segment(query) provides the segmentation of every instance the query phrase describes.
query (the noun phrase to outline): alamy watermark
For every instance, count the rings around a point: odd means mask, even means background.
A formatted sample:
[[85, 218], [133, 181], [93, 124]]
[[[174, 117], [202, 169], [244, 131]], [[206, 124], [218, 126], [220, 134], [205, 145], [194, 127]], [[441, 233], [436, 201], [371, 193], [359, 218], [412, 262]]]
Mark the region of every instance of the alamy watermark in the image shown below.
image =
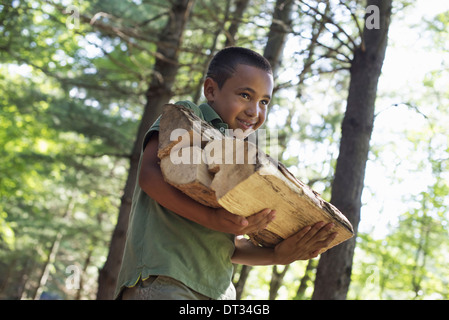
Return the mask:
[[[380, 29], [380, 8], [376, 5], [368, 5], [365, 10], [366, 15], [365, 16], [365, 27], [370, 30], [373, 29]], [[69, 29], [79, 29], [80, 25], [80, 10], [78, 6], [74, 5], [70, 5], [65, 8], [64, 13], [65, 14], [69, 15], [66, 20], [66, 27]]]
[[365, 12], [366, 14], [365, 23], [365, 27], [369, 30], [376, 29], [380, 29], [380, 10], [378, 6], [374, 5], [370, 5], [366, 8]]
[[68, 290], [79, 290], [80, 288], [81, 274], [82, 272], [80, 267], [76, 265], [70, 265], [66, 267], [65, 273], [69, 275], [66, 279], [65, 283], [67, 291]]
[[69, 15], [66, 20], [66, 27], [69, 29], [79, 29], [80, 27], [80, 12], [79, 7], [78, 7], [74, 5], [69, 5], [71, 6], [66, 7], [64, 11], [64, 14], [68, 14]]

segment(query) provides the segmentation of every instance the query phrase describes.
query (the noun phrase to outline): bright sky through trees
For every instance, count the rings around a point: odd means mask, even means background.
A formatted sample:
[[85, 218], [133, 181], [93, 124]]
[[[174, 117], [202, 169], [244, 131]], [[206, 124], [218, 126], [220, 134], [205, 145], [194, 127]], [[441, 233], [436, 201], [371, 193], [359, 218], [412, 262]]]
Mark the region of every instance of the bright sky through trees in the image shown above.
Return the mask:
[[[360, 226], [360, 232], [373, 232], [374, 237], [383, 237], [388, 231], [387, 227], [388, 223], [395, 224], [398, 216], [406, 211], [403, 198], [426, 190], [427, 186], [434, 182], [430, 170], [417, 170], [417, 164], [421, 159], [419, 154], [415, 154], [413, 158], [406, 159], [407, 155], [411, 155], [409, 142], [399, 140], [404, 138], [403, 133], [413, 127], [419, 128], [426, 125], [426, 119], [416, 111], [402, 104], [419, 98], [423, 93], [423, 81], [429, 72], [449, 66], [449, 54], [437, 48], [431, 49], [433, 42], [431, 35], [425, 31], [425, 21], [433, 19], [437, 14], [449, 11], [449, 2], [438, 0], [418, 0], [414, 6], [398, 13], [393, 19], [389, 35], [389, 44], [379, 84], [376, 111], [379, 115], [376, 119], [371, 145], [385, 145], [397, 141], [396, 146], [400, 149], [390, 153], [384, 153], [383, 157], [390, 159], [390, 166], [383, 166], [373, 161], [368, 161], [365, 181], [364, 204]], [[389, 177], [395, 176], [403, 181], [401, 183], [391, 184]], [[446, 78], [446, 88], [449, 88], [449, 78]], [[397, 155], [403, 154], [403, 159], [398, 159]], [[400, 167], [395, 167], [393, 163], [400, 163]], [[393, 104], [399, 104], [396, 108]], [[383, 162], [388, 164], [387, 159]], [[423, 104], [423, 114], [425, 108]]]

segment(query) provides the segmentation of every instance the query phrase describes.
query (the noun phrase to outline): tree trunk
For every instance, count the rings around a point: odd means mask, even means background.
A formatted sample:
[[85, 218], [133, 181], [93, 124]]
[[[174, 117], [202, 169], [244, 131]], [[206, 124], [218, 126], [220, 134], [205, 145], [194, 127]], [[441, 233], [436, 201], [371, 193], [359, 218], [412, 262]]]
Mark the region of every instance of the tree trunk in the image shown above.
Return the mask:
[[276, 3], [272, 21], [268, 35], [268, 39], [264, 51], [264, 56], [270, 63], [272, 67], [273, 71], [273, 75], [276, 80], [276, 74], [278, 70], [281, 63], [283, 50], [285, 45], [286, 37], [289, 32], [291, 28], [291, 17], [293, 2], [293, 0], [277, 0]]
[[[231, 0], [227, 0], [224, 18], [222, 22], [218, 25], [218, 29], [214, 35], [213, 39], [213, 43], [209, 49], [209, 54], [203, 66], [203, 80], [205, 79], [208, 67], [211, 61], [216, 53], [219, 36], [223, 32], [226, 37], [224, 47], [234, 46], [236, 41], [235, 40], [236, 34], [241, 23], [243, 14], [247, 7], [250, 0], [237, 0], [235, 4], [235, 9], [231, 15], [231, 18], [228, 17], [230, 16], [229, 12], [231, 5]], [[203, 92], [203, 81], [198, 83], [193, 100], [194, 103], [199, 104], [199, 102]], [[231, 19], [231, 24], [227, 30], [225, 30], [225, 25]]]
[[272, 268], [272, 275], [270, 283], [269, 296], [269, 300], [275, 300], [278, 294], [278, 291], [282, 284], [285, 275], [288, 270], [290, 265], [285, 265], [281, 273], [277, 271], [277, 267], [279, 266], [275, 265]]
[[[342, 135], [332, 190], [331, 202], [345, 214], [357, 232], [360, 217], [361, 201], [366, 163], [368, 156], [370, 139], [373, 127], [376, 94], [378, 81], [381, 71], [387, 45], [388, 32], [390, 21], [392, 0], [367, 0], [367, 7], [373, 5], [379, 9], [380, 29], [364, 27], [362, 45], [355, 50], [350, 72], [351, 78], [346, 112], [342, 125]], [[356, 237], [355, 237], [322, 255], [318, 266], [314, 292], [312, 299], [331, 299], [340, 300], [345, 299], [349, 288]]]
[[[302, 98], [303, 95], [304, 83], [310, 74], [313, 65], [316, 60], [315, 56], [315, 52], [318, 46], [317, 41], [321, 34], [325, 28], [325, 23], [320, 19], [315, 19], [312, 25], [312, 34], [310, 42], [305, 52], [307, 56], [303, 60], [303, 68], [298, 76], [299, 80], [297, 87], [297, 98]], [[324, 12], [324, 16], [327, 16], [331, 8], [329, 1], [324, 1], [326, 6]]]
[[33, 295], [33, 300], [40, 300], [42, 294], [50, 274], [50, 269], [51, 265], [55, 262], [56, 256], [59, 249], [60, 244], [62, 236], [62, 232], [58, 232], [52, 244], [48, 255], [44, 265], [43, 266], [42, 271], [39, 277], [38, 285]]
[[[63, 233], [61, 230], [56, 235], [49, 250], [49, 252], [41, 273], [39, 277], [38, 286], [35, 291], [33, 295], [33, 300], [39, 300], [45, 288], [45, 286], [50, 275], [50, 268], [54, 263], [60, 246]], [[74, 196], [69, 198], [63, 218], [68, 220], [72, 213], [75, 206], [75, 201], [76, 201]]]
[[121, 201], [117, 224], [113, 233], [111, 241], [107, 260], [99, 275], [99, 285], [97, 295], [98, 300], [112, 299], [114, 292], [123, 254], [133, 193], [137, 178], [137, 172], [143, 138], [148, 129], [162, 111], [162, 106], [169, 101], [172, 95], [172, 88], [179, 66], [177, 62], [180, 46], [182, 42], [182, 37], [185, 25], [188, 20], [194, 0], [175, 0], [172, 6], [169, 19], [166, 26], [160, 35], [152, 79], [146, 94], [147, 100], [144, 111], [134, 144], [130, 161], [130, 167], [128, 176]]
[[240, 271], [239, 280], [235, 283], [234, 283], [236, 291], [236, 300], [241, 300], [242, 295], [243, 293], [244, 285], [248, 279], [249, 273], [252, 268], [251, 266], [243, 265], [242, 264]]
[[224, 27], [226, 23], [229, 19], [229, 11], [231, 4], [231, 0], [227, 0], [225, 8], [224, 16], [222, 21], [218, 23], [216, 32], [213, 35], [213, 39], [211, 47], [208, 49], [209, 53], [203, 65], [202, 70], [202, 80], [196, 84], [195, 93], [193, 100], [194, 104], [199, 104], [203, 91], [203, 83], [206, 77], [208, 67], [216, 52], [217, 45], [220, 34], [224, 31]]
[[[274, 76], [276, 75], [281, 62], [282, 56], [287, 34], [288, 34], [291, 24], [291, 16], [293, 4], [293, 0], [277, 0], [275, 6], [272, 21], [268, 35], [267, 43], [265, 47], [263, 55], [271, 64]], [[243, 281], [239, 281], [236, 287], [236, 291], [240, 293], [240, 297], [243, 292], [247, 277], [244, 277]], [[243, 266], [245, 272], [248, 276], [252, 268], [251, 266]], [[244, 1], [240, 1], [240, 2], [243, 7]]]
[[301, 280], [296, 295], [294, 299], [297, 300], [303, 300], [305, 295], [305, 291], [306, 291], [308, 285], [307, 284], [310, 279], [311, 281], [311, 277], [313, 272], [316, 268], [316, 264], [315, 261], [317, 261], [312, 259], [308, 261], [304, 275]]
[[74, 300], [81, 300], [82, 294], [84, 290], [85, 278], [86, 273], [87, 275], [87, 270], [91, 262], [92, 256], [94, 251], [94, 247], [90, 245], [90, 247], [87, 254], [79, 280], [79, 287], [76, 293]]
[[242, 20], [243, 14], [247, 7], [249, 3], [249, 0], [237, 0], [235, 3], [235, 9], [233, 12], [232, 17], [232, 21], [226, 33], [225, 32], [226, 36], [225, 47], [232, 46], [234, 46], [236, 42], [236, 35]]

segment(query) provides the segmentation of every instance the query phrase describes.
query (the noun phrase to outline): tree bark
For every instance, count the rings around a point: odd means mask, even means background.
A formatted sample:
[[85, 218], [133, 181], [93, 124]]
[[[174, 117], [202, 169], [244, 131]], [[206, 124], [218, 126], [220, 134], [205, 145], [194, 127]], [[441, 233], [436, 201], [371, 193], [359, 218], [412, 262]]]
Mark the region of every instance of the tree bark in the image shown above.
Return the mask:
[[307, 288], [308, 284], [307, 284], [310, 279], [311, 281], [311, 276], [313, 272], [316, 268], [316, 264], [315, 261], [317, 261], [312, 259], [308, 261], [304, 275], [301, 279], [296, 295], [294, 299], [297, 300], [303, 300], [305, 295], [305, 292]]
[[271, 65], [273, 70], [273, 75], [276, 79], [276, 74], [278, 70], [281, 63], [283, 50], [285, 45], [287, 35], [290, 31], [291, 27], [291, 17], [293, 2], [293, 0], [277, 0], [276, 3], [272, 21], [268, 35], [268, 39], [263, 54], [265, 58], [269, 61]]
[[209, 49], [209, 53], [203, 65], [202, 72], [203, 76], [201, 81], [196, 84], [195, 90], [195, 94], [192, 101], [196, 104], [199, 104], [203, 91], [203, 83], [207, 73], [208, 67], [216, 52], [219, 37], [222, 32], [224, 32], [224, 27], [226, 23], [229, 19], [229, 12], [231, 4], [231, 0], [227, 0], [225, 8], [224, 16], [222, 21], [218, 23], [216, 32], [213, 35], [213, 39], [211, 47]]
[[278, 294], [278, 290], [279, 290], [282, 284], [285, 275], [288, 270], [290, 265], [285, 265], [281, 273], [277, 271], [278, 267], [279, 266], [275, 265], [272, 268], [272, 275], [270, 283], [269, 296], [269, 300], [275, 300]]
[[[364, 181], [366, 163], [368, 156], [370, 139], [373, 127], [375, 103], [378, 81], [385, 56], [391, 13], [392, 0], [367, 0], [367, 7], [373, 5], [379, 9], [380, 28], [369, 28], [365, 26], [362, 37], [362, 45], [355, 50], [350, 72], [351, 76], [347, 107], [342, 125], [342, 135], [332, 190], [331, 202], [345, 214], [357, 232], [360, 219], [361, 199]], [[354, 237], [341, 245], [323, 254], [318, 265], [314, 291], [312, 299], [332, 299], [339, 300], [346, 299], [348, 288], [349, 288], [356, 237]]]
[[233, 12], [232, 17], [232, 21], [226, 33], [225, 32], [226, 36], [225, 47], [232, 46], [234, 46], [236, 42], [236, 35], [242, 20], [243, 14], [247, 7], [249, 3], [249, 0], [238, 0], [236, 1], [235, 2], [235, 9]]
[[153, 77], [146, 94], [147, 100], [132, 151], [130, 162], [130, 167], [128, 176], [121, 201], [117, 224], [113, 233], [106, 263], [99, 273], [99, 285], [97, 293], [97, 298], [102, 300], [113, 299], [114, 292], [123, 254], [134, 187], [137, 180], [137, 172], [143, 139], [144, 136], [150, 126], [161, 112], [164, 104], [168, 102], [172, 95], [172, 88], [179, 66], [177, 61], [180, 47], [182, 42], [182, 37], [185, 25], [187, 23], [194, 0], [178, 0], [171, 2], [173, 3], [167, 24], [159, 37], [158, 47], [156, 55], [156, 60], [153, 71]]
[[241, 300], [242, 294], [243, 294], [244, 284], [245, 284], [247, 280], [252, 267], [251, 266], [243, 265], [242, 265], [240, 270], [240, 274], [239, 279], [236, 283], [234, 283], [236, 291], [236, 300]]
[[[280, 65], [287, 35], [291, 26], [291, 16], [293, 5], [293, 0], [277, 0], [276, 2], [271, 25], [267, 37], [267, 43], [265, 47], [263, 55], [270, 63], [272, 67], [274, 78], [276, 75]], [[246, 277], [236, 285], [236, 291], [240, 293], [240, 297], [243, 292], [247, 277]], [[243, 266], [244, 272], [248, 275], [252, 268], [252, 266]], [[270, 111], [270, 107], [268, 111]]]
[[38, 285], [33, 295], [33, 300], [40, 300], [42, 294], [50, 274], [50, 269], [51, 265], [55, 262], [56, 257], [61, 241], [62, 236], [62, 232], [58, 232], [51, 246], [46, 260], [39, 278]]
[[84, 263], [82, 271], [80, 275], [79, 282], [79, 287], [76, 293], [74, 300], [81, 300], [82, 294], [84, 290], [85, 278], [86, 273], [87, 275], [87, 270], [91, 262], [92, 256], [93, 256], [94, 248], [92, 245], [88, 250], [86, 258], [84, 261]]
[[[56, 259], [61, 242], [63, 234], [62, 230], [59, 230], [56, 235], [49, 250], [49, 252], [41, 273], [39, 277], [38, 285], [33, 295], [33, 300], [40, 300], [42, 294], [45, 288], [47, 282], [50, 275], [50, 268], [54, 263]], [[74, 196], [70, 197], [64, 214], [63, 219], [68, 220], [72, 213], [75, 206], [75, 201], [76, 201]]]

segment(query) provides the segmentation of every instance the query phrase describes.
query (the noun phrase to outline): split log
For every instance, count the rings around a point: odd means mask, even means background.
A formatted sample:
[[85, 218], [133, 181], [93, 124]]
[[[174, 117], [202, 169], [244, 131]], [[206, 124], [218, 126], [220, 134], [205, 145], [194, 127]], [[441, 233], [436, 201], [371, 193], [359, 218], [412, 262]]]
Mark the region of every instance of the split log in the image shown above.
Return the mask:
[[274, 161], [253, 143], [231, 137], [227, 137], [195, 115], [190, 109], [176, 105], [166, 105], [160, 122], [159, 145], [158, 155], [161, 160], [161, 169], [166, 181], [202, 204], [212, 207], [222, 207], [235, 214], [247, 217], [266, 208], [276, 209], [276, 219], [270, 223], [266, 229], [256, 234], [248, 235], [255, 244], [267, 247], [273, 247], [281, 241], [294, 234], [304, 227], [321, 221], [335, 223], [331, 232], [337, 232], [337, 236], [329, 246], [323, 249], [321, 253], [350, 238], [354, 235], [353, 227], [344, 215], [335, 207], [321, 198], [319, 194], [292, 175], [282, 163]]
[[[179, 189], [190, 197], [203, 204], [210, 207], [217, 208], [221, 207], [217, 200], [215, 193], [210, 187], [212, 182], [213, 176], [209, 171], [208, 166], [202, 161], [198, 164], [194, 161], [183, 163], [179, 163], [173, 164], [172, 160], [170, 156], [162, 157], [160, 164], [165, 181]], [[177, 156], [181, 157], [183, 153], [198, 157], [201, 157], [202, 153], [201, 147], [193, 146], [192, 147], [184, 148], [178, 150]]]

